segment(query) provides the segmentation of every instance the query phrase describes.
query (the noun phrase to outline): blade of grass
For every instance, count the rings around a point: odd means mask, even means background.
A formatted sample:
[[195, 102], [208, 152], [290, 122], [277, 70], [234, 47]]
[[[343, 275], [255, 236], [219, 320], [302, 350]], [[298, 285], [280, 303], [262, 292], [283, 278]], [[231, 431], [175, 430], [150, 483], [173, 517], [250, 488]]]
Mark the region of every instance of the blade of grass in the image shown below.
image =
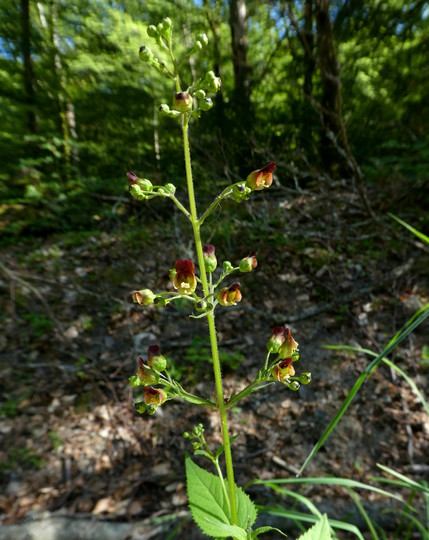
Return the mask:
[[318, 452], [330, 435], [346, 411], [365, 380], [371, 376], [382, 360], [418, 326], [426, 319], [429, 314], [429, 304], [424, 305], [392, 339], [383, 351], [366, 367], [364, 371], [359, 377], [352, 388], [335, 416], [313, 448], [300, 469], [297, 475], [298, 476], [302, 473], [308, 464]]
[[422, 492], [429, 494], [429, 488], [415, 481], [396, 471], [386, 466], [377, 463], [377, 467], [383, 471], [397, 478], [408, 485], [409, 489], [416, 489]]
[[395, 215], [390, 213], [387, 214], [415, 235], [420, 239], [427, 244], [429, 244], [429, 237], [428, 237], [424, 234], [411, 226], [407, 223]]
[[[382, 361], [394, 370], [403, 377], [412, 388], [417, 396], [421, 402], [427, 413], [429, 416], [429, 405], [413, 380], [398, 366], [386, 358], [383, 358]], [[367, 354], [377, 358], [377, 353], [367, 349], [355, 346], [331, 345], [327, 345], [323, 347], [325, 348], [333, 350], [342, 350], [358, 352]]]
[[399, 495], [387, 491], [365, 483], [349, 479], [334, 477], [323, 478], [317, 477], [308, 477], [306, 478], [291, 478], [268, 480], [264, 480], [256, 479], [247, 485], [269, 485], [270, 487], [273, 485], [284, 485], [302, 484], [325, 485], [333, 485], [347, 488], [368, 490], [383, 496], [386, 497], [395, 499], [404, 504], [404, 499]]
[[347, 489], [356, 506], [364, 519], [372, 536], [373, 540], [379, 540], [379, 537], [369, 516], [363, 506], [361, 502], [359, 497], [353, 489]]

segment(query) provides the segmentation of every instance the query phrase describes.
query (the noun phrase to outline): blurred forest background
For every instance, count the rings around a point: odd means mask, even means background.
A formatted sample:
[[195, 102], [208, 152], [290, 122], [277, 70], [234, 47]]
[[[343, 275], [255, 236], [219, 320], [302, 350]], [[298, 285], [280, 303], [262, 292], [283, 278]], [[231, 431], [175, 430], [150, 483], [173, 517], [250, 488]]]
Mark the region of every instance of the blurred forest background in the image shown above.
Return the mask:
[[[269, 159], [276, 162], [282, 183], [304, 187], [312, 182], [329, 182], [329, 178], [350, 178], [350, 186], [393, 186], [403, 182], [404, 193], [422, 191], [429, 163], [428, 2], [411, 0], [361, 0], [275, 2], [233, 1], [157, 2], [128, 0], [124, 2], [4, 0], [0, 14], [0, 186], [3, 243], [22, 233], [43, 235], [60, 230], [92, 228], [103, 215], [102, 195], [118, 196], [126, 188], [125, 171], [132, 169], [142, 176], [183, 181], [182, 154], [179, 129], [157, 115], [160, 103], [171, 103], [173, 89], [160, 75], [138, 61], [138, 46], [151, 43], [145, 31], [148, 24], [168, 15], [175, 20], [178, 53], [192, 43], [192, 35], [205, 31], [211, 41], [203, 56], [185, 66], [184, 83], [190, 82], [198, 69], [213, 70], [223, 79], [223, 89], [212, 111], [192, 127], [193, 150], [199, 189], [212, 191], [223, 178], [238, 179]], [[428, 202], [419, 196], [414, 202]]]
[[[378, 352], [429, 298], [427, 247], [387, 215], [391, 212], [427, 235], [429, 228], [429, 2], [420, 0], [173, 0], [2, 0], [0, 11], [0, 401], [0, 539], [18, 538], [14, 523], [44, 512], [91, 516], [110, 521], [106, 529], [87, 538], [134, 538], [128, 529], [123, 534], [112, 523], [145, 520], [145, 538], [200, 538], [186, 509], [183, 432], [203, 421], [210, 445], [220, 445], [218, 416], [175, 402], [166, 404], [152, 417], [138, 417], [132, 408], [128, 377], [135, 373], [137, 357], [158, 342], [174, 375], [186, 386], [210, 397], [213, 387], [205, 324], [189, 319], [186, 305], [140, 308], [131, 302], [130, 290], [149, 287], [155, 291], [169, 288], [168, 271], [179, 258], [194, 258], [189, 228], [170, 201], [135, 202], [128, 194], [127, 170], [158, 184], [175, 183], [177, 197], [185, 203], [185, 176], [180, 126], [159, 114], [159, 105], [172, 102], [173, 86], [137, 57], [140, 45], [148, 45], [160, 57], [145, 29], [168, 15], [173, 21], [177, 56], [193, 45], [196, 33], [207, 33], [209, 46], [183, 64], [183, 85], [213, 69], [224, 83], [212, 109], [190, 125], [191, 149], [200, 212], [227, 184], [239, 181], [269, 161], [277, 163], [273, 185], [241, 205], [229, 200], [204, 224], [203, 241], [215, 244], [219, 261], [230, 259], [234, 264], [254, 249], [258, 252], [258, 269], [242, 278], [243, 301], [234, 308], [220, 310], [217, 323], [226, 392], [239, 391], [258, 371], [273, 326], [288, 323], [300, 345], [300, 371], [312, 371], [313, 382], [293, 394], [276, 384], [231, 412], [231, 431], [242, 434], [233, 447], [238, 483], [295, 474], [369, 360], [361, 353], [323, 350], [326, 343], [359, 345]], [[420, 482], [428, 478], [429, 423], [417, 395], [402, 378], [384, 366], [364, 385], [331, 440], [308, 468], [308, 474], [368, 479], [380, 462]], [[428, 387], [429, 346], [426, 328], [419, 328], [390, 355], [422, 389]], [[364, 529], [340, 488], [312, 486], [304, 492], [332, 517], [348, 517]], [[388, 538], [406, 538], [394, 531], [402, 511], [375, 497], [363, 501]], [[258, 503], [274, 502], [267, 489], [251, 488], [250, 494]], [[61, 525], [67, 539], [82, 536], [69, 523]], [[418, 498], [412, 503], [425, 515]]]

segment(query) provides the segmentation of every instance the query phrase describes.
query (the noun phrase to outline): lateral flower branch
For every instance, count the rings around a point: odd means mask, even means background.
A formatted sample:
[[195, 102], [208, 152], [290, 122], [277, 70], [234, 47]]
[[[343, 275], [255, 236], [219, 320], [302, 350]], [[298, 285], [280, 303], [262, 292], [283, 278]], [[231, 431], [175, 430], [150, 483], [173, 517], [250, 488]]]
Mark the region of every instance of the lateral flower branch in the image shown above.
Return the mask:
[[[187, 87], [183, 88], [178, 69], [189, 55], [197, 54], [207, 46], [208, 40], [206, 34], [198, 34], [193, 44], [177, 60], [172, 45], [172, 21], [166, 17], [160, 24], [148, 26], [147, 34], [170, 59], [169, 65], [157, 57], [146, 44], [140, 48], [139, 57], [174, 83], [171, 105], [165, 103], [160, 106], [160, 113], [179, 123], [182, 130], [188, 205], [177, 199], [175, 184], [154, 185], [151, 181], [132, 172], [127, 173], [130, 195], [139, 201], [148, 201], [157, 197], [169, 198], [188, 219], [192, 227], [195, 243], [196, 261], [182, 259], [176, 260], [169, 274], [173, 290], [155, 292], [145, 287], [130, 292], [133, 302], [142, 307], [153, 306], [160, 308], [178, 300], [189, 300], [191, 307], [190, 317], [207, 319], [210, 339], [215, 390], [215, 399], [201, 397], [188, 392], [169, 373], [168, 362], [157, 343], [149, 344], [146, 358], [138, 357], [136, 374], [130, 377], [129, 382], [133, 388], [142, 387], [142, 399], [136, 399], [135, 407], [138, 412], [152, 414], [169, 400], [179, 398], [193, 404], [217, 409], [220, 419], [223, 445], [213, 453], [205, 442], [202, 427], [197, 427], [187, 438], [194, 440], [193, 447], [196, 452], [202, 453], [212, 461], [218, 474], [228, 511], [228, 525], [232, 527], [230, 536], [235, 538], [240, 527], [252, 538], [257, 538], [258, 532], [250, 533], [254, 519], [243, 522], [237, 510], [241, 491], [235, 484], [231, 445], [235, 437], [230, 436], [228, 425], [227, 409], [257, 390], [271, 384], [279, 383], [294, 391], [311, 380], [310, 373], [296, 374], [294, 365], [299, 358], [298, 346], [289, 329], [282, 326], [275, 327], [267, 343], [267, 354], [254, 380], [237, 394], [225, 398], [223, 387], [215, 323], [215, 312], [218, 307], [229, 309], [246, 298], [239, 281], [227, 279], [233, 274], [250, 273], [258, 267], [256, 252], [252, 251], [247, 255], [243, 254], [235, 267], [229, 260], [218, 264], [215, 247], [210, 244], [203, 245], [200, 227], [224, 199], [231, 199], [239, 203], [248, 199], [253, 192], [269, 188], [273, 182], [274, 161], [270, 161], [260, 168], [250, 172], [246, 179], [228, 186], [220, 193], [199, 217], [196, 205], [188, 131], [190, 123], [212, 108], [214, 95], [221, 90], [221, 79], [212, 71], [207, 72]], [[226, 479], [222, 474], [219, 459], [223, 453], [225, 461]], [[249, 507], [248, 514], [256, 516], [256, 509]], [[204, 525], [197, 520], [201, 528], [206, 532]]]

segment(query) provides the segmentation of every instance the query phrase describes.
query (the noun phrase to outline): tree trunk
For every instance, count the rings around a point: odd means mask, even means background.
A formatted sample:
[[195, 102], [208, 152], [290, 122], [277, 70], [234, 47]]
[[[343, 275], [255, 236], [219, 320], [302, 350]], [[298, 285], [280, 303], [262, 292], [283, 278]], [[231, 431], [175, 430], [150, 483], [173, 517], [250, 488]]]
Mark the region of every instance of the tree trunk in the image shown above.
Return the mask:
[[21, 0], [22, 32], [22, 48], [24, 71], [24, 86], [26, 95], [27, 115], [27, 124], [28, 130], [31, 134], [35, 134], [37, 131], [37, 119], [35, 107], [36, 105], [36, 95], [34, 81], [34, 75], [31, 55], [30, 22], [30, 17], [29, 0]]
[[250, 75], [250, 69], [247, 60], [247, 52], [248, 46], [246, 34], [247, 28], [247, 22], [246, 5], [245, 0], [230, 0], [229, 3], [230, 10], [229, 19], [232, 41], [232, 51], [234, 74], [234, 91], [232, 103], [234, 107], [234, 120], [231, 132], [234, 142], [234, 152], [237, 157], [241, 167], [240, 173], [247, 169], [251, 158], [250, 139], [253, 126], [253, 114], [251, 100]]
[[321, 100], [322, 112], [322, 125], [320, 151], [322, 162], [327, 172], [331, 174], [338, 170], [338, 155], [336, 139], [341, 133], [341, 106], [340, 73], [333, 37], [333, 31], [329, 13], [329, 0], [316, 0], [316, 16], [317, 38], [318, 57], [322, 84], [322, 96]]

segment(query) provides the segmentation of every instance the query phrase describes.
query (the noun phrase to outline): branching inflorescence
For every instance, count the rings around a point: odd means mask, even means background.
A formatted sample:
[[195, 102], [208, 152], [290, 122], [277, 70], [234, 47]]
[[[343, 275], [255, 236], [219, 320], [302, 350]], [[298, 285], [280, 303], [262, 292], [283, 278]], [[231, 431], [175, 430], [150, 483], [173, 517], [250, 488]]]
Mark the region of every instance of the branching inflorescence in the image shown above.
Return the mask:
[[[215, 466], [221, 488], [219, 503], [223, 509], [217, 525], [213, 524], [213, 510], [210, 519], [200, 515], [192, 501], [193, 479], [198, 466], [187, 461], [188, 495], [194, 518], [205, 533], [215, 537], [254, 538], [270, 529], [251, 531], [256, 511], [249, 498], [235, 484], [231, 448], [234, 438], [229, 435], [226, 410], [243, 398], [263, 387], [278, 382], [293, 390], [311, 381], [310, 373], [296, 374], [294, 364], [299, 359], [298, 345], [288, 329], [282, 326], [275, 327], [267, 343], [267, 354], [254, 380], [238, 393], [225, 398], [223, 389], [215, 325], [215, 312], [217, 308], [234, 306], [243, 299], [240, 283], [229, 278], [234, 274], [252, 272], [259, 263], [254, 252], [242, 258], [236, 266], [225, 260], [219, 268], [214, 245], [203, 245], [200, 233], [201, 226], [224, 199], [232, 199], [238, 203], [247, 200], [252, 192], [271, 187], [276, 164], [271, 161], [248, 175], [247, 179], [227, 186], [198, 218], [194, 189], [188, 133], [189, 123], [213, 107], [212, 97], [221, 89], [221, 79], [211, 70], [183, 91], [178, 69], [187, 57], [197, 53], [207, 45], [208, 41], [206, 34], [197, 35], [194, 43], [178, 61], [174, 54], [172, 44], [172, 21], [166, 17], [160, 24], [148, 26], [147, 33], [169, 55], [170, 65], [160, 61], [148, 46], [142, 46], [139, 53], [140, 59], [174, 82], [175, 90], [171, 108], [166, 104], [160, 105], [160, 113], [179, 122], [182, 130], [189, 208], [176, 197], [176, 188], [173, 184], [155, 185], [149, 180], [128, 171], [130, 195], [138, 200], [147, 200], [157, 197], [169, 198], [188, 219], [193, 229], [198, 266], [188, 259], [177, 260], [169, 273], [175, 291], [154, 292], [148, 289], [132, 291], [133, 301], [141, 306], [155, 305], [160, 308], [181, 298], [189, 301], [193, 318], [206, 318], [209, 329], [216, 394], [215, 399], [198, 396], [186, 391], [179, 382], [170, 376], [166, 360], [157, 344], [149, 345], [146, 359], [139, 357], [137, 373], [129, 379], [131, 387], [143, 387], [143, 399], [135, 402], [136, 411], [152, 414], [168, 400], [179, 398], [193, 404], [217, 409], [221, 420], [223, 444], [217, 452], [212, 452], [205, 441], [202, 426], [197, 426], [191, 434], [187, 433], [186, 438], [193, 440], [194, 451], [209, 458]], [[218, 460], [223, 453], [225, 457], [226, 484]]]

